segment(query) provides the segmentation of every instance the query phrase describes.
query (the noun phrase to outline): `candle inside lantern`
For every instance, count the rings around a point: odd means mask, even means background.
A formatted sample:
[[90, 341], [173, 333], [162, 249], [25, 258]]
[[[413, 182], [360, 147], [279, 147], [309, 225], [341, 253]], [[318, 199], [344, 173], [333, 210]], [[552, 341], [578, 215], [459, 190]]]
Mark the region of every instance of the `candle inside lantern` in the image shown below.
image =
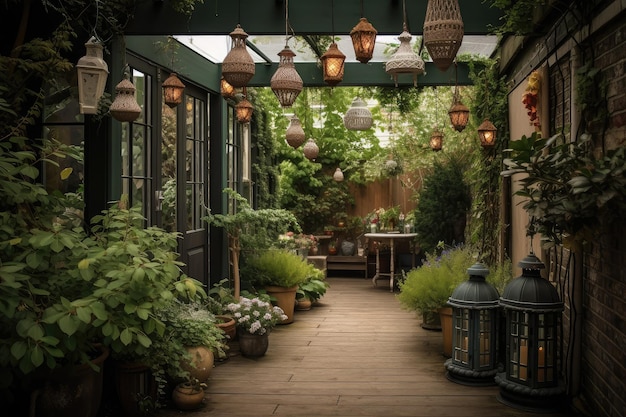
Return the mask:
[[528, 356], [528, 352], [526, 344], [526, 341], [521, 342], [524, 344], [520, 345], [519, 360], [519, 379], [524, 380], [528, 379], [527, 378], [527, 372]]
[[538, 351], [538, 364], [537, 381], [540, 382], [545, 382], [545, 360], [544, 355], [543, 346], [539, 346]]

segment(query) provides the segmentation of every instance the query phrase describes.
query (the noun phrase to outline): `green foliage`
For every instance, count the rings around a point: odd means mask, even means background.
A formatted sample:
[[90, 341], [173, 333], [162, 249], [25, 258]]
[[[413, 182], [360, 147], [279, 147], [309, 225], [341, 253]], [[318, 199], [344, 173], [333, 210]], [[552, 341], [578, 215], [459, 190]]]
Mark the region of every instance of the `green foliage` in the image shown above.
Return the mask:
[[486, 278], [486, 281], [490, 284], [494, 286], [500, 295], [502, 294], [506, 286], [513, 278], [513, 271], [511, 259], [507, 257], [503, 261], [489, 266], [489, 273]]
[[175, 299], [168, 305], [158, 312], [159, 318], [165, 323], [167, 336], [176, 340], [186, 347], [204, 346], [212, 350], [215, 355], [219, 357], [225, 357], [225, 336], [222, 330], [217, 327], [215, 315], [211, 313], [201, 301], [191, 301], [183, 302]]
[[292, 287], [298, 285], [317, 273], [317, 269], [299, 256], [293, 253], [282, 250], [267, 250], [259, 253], [247, 259], [246, 263], [245, 274], [250, 282], [257, 286], [270, 286]]
[[428, 254], [423, 265], [408, 272], [404, 280], [399, 282], [400, 292], [397, 297], [403, 307], [409, 310], [415, 310], [422, 314], [426, 314], [445, 306], [454, 289], [462, 282], [468, 278], [467, 269], [475, 263], [475, 255], [470, 247], [457, 247], [442, 253], [439, 257], [433, 254]]
[[430, 252], [442, 241], [450, 245], [463, 243], [464, 239], [464, 231], [466, 219], [471, 202], [469, 188], [464, 180], [463, 173], [467, 168], [467, 162], [462, 155], [447, 155], [446, 157], [436, 161], [431, 172], [423, 179], [423, 187], [418, 196], [418, 201], [414, 216], [415, 220], [415, 229], [418, 234], [418, 240], [423, 250]]
[[626, 209], [626, 149], [622, 147], [608, 152], [602, 157], [594, 158], [590, 150], [591, 136], [583, 135], [579, 141], [574, 143], [563, 141], [562, 135], [556, 135], [548, 140], [540, 137], [536, 132], [529, 137], [524, 136], [510, 144], [510, 158], [504, 161], [509, 169], [503, 173], [507, 175], [522, 173], [527, 174], [517, 180], [522, 187], [516, 194], [526, 198], [523, 207], [530, 216], [529, 234], [539, 233], [551, 243], [561, 243], [565, 237], [579, 241], [587, 240], [589, 232], [596, 229], [602, 219], [608, 223]]
[[308, 279], [304, 282], [300, 283], [296, 295], [296, 299], [307, 299], [313, 302], [319, 300], [326, 293], [329, 286], [330, 286], [328, 282], [324, 279], [323, 272], [319, 270], [315, 270], [318, 271], [317, 277], [313, 277]]
[[277, 240], [279, 235], [288, 231], [300, 232], [301, 230], [295, 217], [289, 211], [282, 209], [253, 209], [245, 198], [233, 190], [228, 188], [223, 190], [230, 198], [234, 207], [234, 212], [227, 214], [215, 214], [211, 212], [203, 219], [211, 225], [223, 228], [231, 238], [239, 239], [243, 249], [261, 249], [269, 247]]
[[536, 11], [539, 7], [543, 6], [548, 2], [545, 0], [492, 0], [492, 5], [501, 9], [505, 12], [504, 20], [501, 26], [498, 30], [501, 33], [512, 33], [518, 35], [526, 35], [534, 32], [535, 28], [533, 18]]

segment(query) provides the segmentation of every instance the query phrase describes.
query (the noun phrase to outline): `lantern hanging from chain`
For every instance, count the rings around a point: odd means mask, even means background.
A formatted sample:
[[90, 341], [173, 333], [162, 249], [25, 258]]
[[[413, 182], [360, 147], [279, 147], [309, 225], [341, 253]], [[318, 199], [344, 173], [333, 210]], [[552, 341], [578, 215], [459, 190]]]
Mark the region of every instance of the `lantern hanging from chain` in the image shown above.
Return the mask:
[[86, 55], [80, 58], [76, 65], [78, 82], [78, 97], [80, 113], [85, 114], [96, 114], [98, 109], [98, 103], [104, 92], [109, 72], [107, 63], [103, 60], [103, 46], [94, 36], [85, 43]]
[[377, 31], [374, 27], [365, 17], [361, 17], [356, 26], [354, 26], [350, 33], [355, 53], [355, 56], [358, 61], [362, 63], [368, 63], [372, 58], [376, 39]]
[[295, 115], [290, 118], [290, 123], [286, 131], [286, 140], [289, 145], [290, 146], [295, 149], [299, 148], [306, 140], [306, 136], [302, 126], [301, 122], [298, 117]]
[[129, 73], [126, 69], [124, 78], [116, 87], [116, 97], [109, 109], [112, 116], [117, 120], [121, 122], [132, 122], [136, 120], [141, 113], [141, 108], [137, 102], [135, 95], [136, 88], [129, 79]]
[[248, 35], [239, 24], [230, 34], [233, 43], [231, 49], [222, 62], [222, 75], [229, 84], [236, 88], [241, 88], [247, 85], [255, 73], [255, 64], [253, 59], [247, 50], [246, 43], [246, 39]]

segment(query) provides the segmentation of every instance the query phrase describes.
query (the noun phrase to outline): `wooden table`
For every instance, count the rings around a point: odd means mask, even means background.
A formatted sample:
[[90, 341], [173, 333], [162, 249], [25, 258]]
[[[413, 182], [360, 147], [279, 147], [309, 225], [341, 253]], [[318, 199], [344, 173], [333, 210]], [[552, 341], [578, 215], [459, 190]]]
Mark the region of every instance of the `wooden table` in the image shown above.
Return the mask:
[[380, 264], [379, 247], [376, 248], [376, 272], [372, 280], [373, 285], [376, 286], [376, 281], [384, 275], [389, 275], [389, 281], [390, 291], [394, 292], [395, 264], [395, 257], [394, 248], [396, 240], [409, 239], [415, 238], [418, 234], [414, 233], [366, 233], [364, 236], [369, 239], [380, 242], [389, 242], [391, 254], [390, 255], [390, 273], [380, 273]]

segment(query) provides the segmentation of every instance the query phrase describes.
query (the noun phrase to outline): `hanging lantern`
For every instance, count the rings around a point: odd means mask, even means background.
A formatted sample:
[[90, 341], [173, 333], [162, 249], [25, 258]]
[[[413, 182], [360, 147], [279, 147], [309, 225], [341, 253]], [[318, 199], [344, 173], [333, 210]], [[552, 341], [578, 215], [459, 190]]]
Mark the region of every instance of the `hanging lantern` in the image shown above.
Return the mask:
[[319, 148], [314, 139], [313, 138], [309, 138], [306, 144], [304, 145], [303, 150], [304, 155], [307, 159], [311, 160], [315, 160], [319, 154]]
[[540, 271], [545, 266], [532, 252], [518, 264], [522, 269], [522, 275], [512, 280], [505, 288], [499, 302], [504, 309], [506, 321], [506, 355], [505, 372], [497, 374], [495, 380], [500, 388], [499, 400], [508, 405], [527, 410], [544, 411], [554, 408], [560, 404], [565, 388], [559, 381], [558, 357], [560, 352], [558, 335], [560, 334], [561, 317], [564, 306], [554, 286], [547, 280], [541, 277]]
[[333, 179], [337, 182], [342, 182], [344, 179], [344, 175], [342, 171], [339, 167], [337, 167], [335, 172], [333, 175]]
[[185, 86], [179, 78], [178, 78], [176, 73], [172, 73], [162, 84], [164, 99], [165, 104], [172, 108], [177, 106], [178, 104], [182, 103], [183, 98], [183, 94]]
[[448, 379], [465, 385], [486, 386], [495, 384], [494, 379], [497, 372], [497, 335], [499, 311], [499, 295], [497, 290], [485, 280], [490, 271], [480, 262], [468, 268], [469, 280], [456, 287], [447, 303], [452, 307], [453, 321], [452, 348], [452, 357], [446, 361], [445, 365]]
[[457, 0], [429, 0], [428, 3], [424, 22], [423, 35], [424, 43], [432, 60], [439, 69], [445, 72], [453, 62], [460, 47], [464, 36], [464, 25]]
[[333, 42], [327, 51], [323, 54], [321, 58], [324, 77], [324, 81], [331, 86], [335, 86], [342, 81], [344, 73], [344, 64], [346, 56], [339, 50], [337, 44]]
[[376, 39], [377, 31], [369, 21], [365, 17], [361, 17], [357, 25], [352, 29], [350, 33], [355, 53], [356, 58], [360, 63], [368, 63], [372, 58]]
[[270, 81], [270, 85], [280, 104], [283, 108], [292, 106], [303, 87], [303, 82], [295, 68], [293, 59], [296, 55], [291, 50], [287, 44], [284, 49], [278, 54], [280, 58], [279, 65], [276, 71]]
[[425, 73], [425, 64], [422, 58], [413, 51], [410, 44], [412, 37], [405, 24], [402, 33], [398, 36], [398, 40], [400, 40], [400, 45], [397, 50], [385, 64], [385, 71], [393, 77], [396, 87], [398, 86], [397, 79], [399, 74], [413, 74], [413, 85], [417, 88], [417, 76]]
[[103, 59], [103, 45], [97, 41], [95, 37], [91, 37], [85, 45], [86, 49], [86, 55], [80, 58], [76, 66], [77, 70], [78, 86], [78, 96], [80, 113], [85, 114], [96, 114], [98, 109], [98, 103], [104, 91], [109, 72], [107, 63]]
[[233, 43], [231, 49], [224, 59], [222, 65], [222, 75], [228, 83], [237, 88], [241, 88], [247, 85], [255, 73], [255, 64], [246, 47], [246, 39], [249, 35], [238, 24], [234, 30], [230, 34]]
[[121, 122], [131, 122], [136, 120], [139, 116], [141, 112], [141, 108], [137, 102], [135, 95], [136, 89], [133, 84], [129, 79], [125, 78], [116, 86], [116, 97], [111, 105], [109, 110], [112, 116], [117, 120]]
[[495, 146], [497, 129], [488, 119], [485, 119], [477, 129], [481, 145], [484, 148], [490, 148]]
[[246, 124], [251, 121], [254, 107], [251, 103], [247, 100], [245, 86], [244, 88], [243, 97], [235, 107], [236, 117], [239, 123]]
[[443, 133], [437, 129], [435, 129], [432, 133], [430, 139], [430, 146], [433, 151], [439, 151], [442, 149], [443, 137]]
[[349, 130], [366, 130], [372, 127], [373, 121], [372, 115], [365, 102], [357, 96], [352, 102], [351, 107], [349, 108], [344, 116], [344, 126]]
[[295, 149], [301, 146], [306, 140], [306, 136], [302, 126], [301, 122], [298, 117], [294, 115], [290, 118], [290, 123], [286, 131], [286, 140], [289, 145]]
[[450, 119], [451, 123], [456, 131], [461, 132], [465, 129], [469, 120], [469, 108], [462, 103], [460, 99], [457, 87], [455, 89], [453, 103], [448, 112]]
[[233, 99], [235, 96], [235, 89], [222, 75], [220, 82], [220, 92], [223, 98], [226, 99]]

